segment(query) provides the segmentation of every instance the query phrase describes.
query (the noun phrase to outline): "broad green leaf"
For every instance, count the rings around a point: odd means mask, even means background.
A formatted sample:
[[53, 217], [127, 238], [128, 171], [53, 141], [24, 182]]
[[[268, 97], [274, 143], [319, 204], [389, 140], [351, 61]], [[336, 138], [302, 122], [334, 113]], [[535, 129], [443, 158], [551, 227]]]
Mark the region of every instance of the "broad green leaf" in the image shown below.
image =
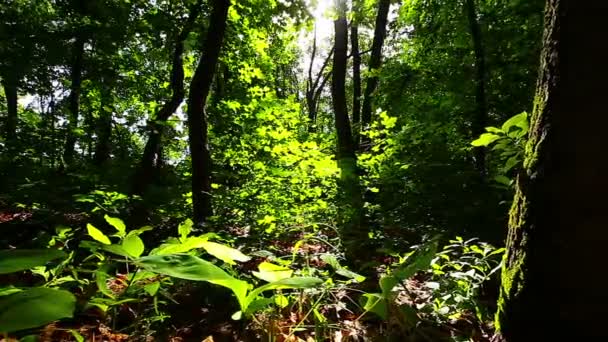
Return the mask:
[[494, 179], [495, 181], [506, 186], [509, 186], [511, 182], [511, 179], [503, 175], [498, 175], [494, 177]]
[[4, 287], [0, 288], [0, 297], [23, 291], [24, 290], [15, 287], [11, 285], [12, 286]]
[[91, 241], [82, 241], [79, 245], [80, 247], [90, 249], [91, 251], [95, 251], [100, 249], [123, 257], [129, 258], [132, 256], [125, 251], [121, 245], [106, 245]]
[[245, 282], [237, 279], [233, 277], [217, 266], [209, 262], [188, 254], [172, 254], [170, 255], [161, 255], [149, 256], [138, 259], [136, 264], [158, 274], [162, 274], [177, 278], [198, 281], [205, 281], [231, 289], [235, 294], [241, 303], [244, 299], [249, 285]]
[[252, 271], [252, 274], [258, 278], [264, 280], [268, 282], [273, 282], [281, 280], [286, 278], [290, 278], [294, 271], [286, 267], [277, 265], [267, 262], [263, 262], [258, 265], [259, 272]]
[[505, 133], [500, 129], [495, 127], [486, 127], [485, 129], [486, 131], [492, 133], [501, 134]]
[[520, 128], [525, 131], [529, 130], [528, 129], [528, 116], [527, 112], [523, 112], [519, 114], [512, 117], [503, 123], [502, 128], [502, 130], [506, 133], [508, 133], [511, 128], [515, 126]]
[[158, 282], [159, 281], [148, 284], [147, 283], [144, 287], [144, 290], [151, 296], [155, 296], [158, 291], [160, 288], [160, 283]]
[[87, 231], [89, 236], [90, 236], [95, 240], [99, 242], [107, 245], [111, 245], [111, 242], [108, 237], [104, 234], [98, 229], [92, 225], [91, 224], [87, 224]]
[[145, 226], [138, 229], [129, 231], [127, 235], [128, 236], [129, 236], [133, 235], [138, 236], [147, 231], [149, 231], [153, 229], [153, 227], [151, 226]]
[[111, 217], [106, 214], [105, 216], [104, 214], [104, 219], [118, 231], [117, 235], [120, 237], [124, 237], [126, 234], [126, 227], [124, 223], [121, 219], [117, 218]]
[[187, 236], [191, 233], [193, 225], [193, 221], [190, 219], [186, 219], [185, 221], [178, 225], [178, 233], [180, 237], [180, 240], [185, 240]]
[[399, 280], [396, 277], [392, 276], [382, 276], [379, 281], [379, 283], [382, 293], [384, 297], [389, 298], [393, 288], [398, 284], [399, 284]]
[[232, 265], [236, 264], [235, 261], [245, 262], [250, 260], [251, 258], [238, 250], [222, 244], [211, 242], [204, 242], [201, 247], [206, 250], [210, 254], [219, 259], [227, 263]]
[[282, 289], [298, 289], [315, 287], [323, 282], [321, 279], [314, 277], [295, 277], [293, 278], [288, 278], [279, 280], [256, 288], [249, 293], [246, 298], [244, 308], [245, 312], [249, 312], [247, 308], [259, 295], [265, 291], [271, 290]]
[[429, 244], [426, 248], [417, 250], [415, 254], [409, 257], [405, 265], [400, 266], [399, 268], [395, 270], [394, 275], [398, 280], [403, 280], [409, 278], [419, 271], [428, 269], [437, 251], [437, 242], [435, 241]]
[[336, 273], [345, 277], [353, 279], [358, 282], [363, 282], [366, 278], [363, 276], [351, 271], [340, 265], [339, 261], [337, 259], [334, 255], [330, 254], [323, 254], [320, 258], [331, 266], [336, 270]]
[[190, 251], [194, 249], [202, 248], [203, 246], [208, 240], [207, 238], [199, 237], [188, 237], [182, 241], [178, 243], [166, 243], [152, 250], [149, 254], [152, 255], [165, 255], [183, 253]]
[[480, 137], [472, 142], [471, 145], [476, 147], [487, 146], [499, 139], [501, 138], [500, 136], [492, 133], [484, 133], [480, 135]]
[[107, 284], [108, 280], [110, 277], [107, 273], [105, 269], [101, 269], [95, 272], [95, 279], [99, 292], [109, 297], [110, 298], [115, 298], [115, 297], [112, 291], [108, 288]]
[[278, 294], [274, 296], [274, 302], [278, 307], [283, 308], [287, 307], [289, 305], [289, 301], [288, 298], [283, 295], [279, 294]]
[[38, 327], [51, 322], [64, 318], [68, 318], [72, 317], [74, 311], [76, 300], [74, 296], [69, 292], [50, 288], [37, 287], [25, 290], [8, 296], [0, 297], [0, 332], [11, 332]]
[[48, 262], [57, 259], [67, 257], [67, 254], [62, 251], [54, 249], [12, 249], [10, 250], [0, 250], [0, 274], [11, 273], [30, 269], [34, 267], [44, 265]]
[[364, 310], [375, 313], [380, 317], [385, 320], [388, 318], [388, 308], [386, 300], [381, 294], [373, 293], [367, 293], [362, 296], [360, 301], [362, 306]]
[[145, 249], [143, 241], [138, 236], [134, 235], [128, 235], [122, 242], [122, 248], [129, 254], [133, 257], [137, 258], [141, 256]]

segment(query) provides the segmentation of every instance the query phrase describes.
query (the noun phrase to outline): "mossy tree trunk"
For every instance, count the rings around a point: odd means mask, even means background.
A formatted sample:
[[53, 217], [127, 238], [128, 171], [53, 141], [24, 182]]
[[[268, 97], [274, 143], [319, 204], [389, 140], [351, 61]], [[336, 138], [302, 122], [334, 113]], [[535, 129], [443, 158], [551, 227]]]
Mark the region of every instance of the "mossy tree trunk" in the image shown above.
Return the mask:
[[606, 130], [608, 123], [605, 100], [606, 81], [608, 77], [608, 51], [604, 46], [608, 31], [605, 21], [608, 3], [588, 0], [547, 0], [545, 29], [540, 71], [523, 171], [518, 177], [516, 193], [510, 217], [507, 247], [502, 274], [501, 292], [496, 320], [498, 332], [496, 341], [554, 341], [558, 340], [599, 341], [608, 336], [608, 330], [604, 327], [608, 303], [608, 296], [604, 262], [606, 258], [604, 252], [608, 243], [606, 196], [608, 192], [608, 161], [606, 157]]
[[346, 17], [346, 4], [345, 0], [338, 0], [336, 5], [339, 16], [334, 22], [335, 34], [331, 89], [337, 139], [337, 150], [336, 157], [341, 173], [339, 184], [343, 203], [340, 232], [345, 247], [348, 260], [355, 265], [365, 256], [360, 253], [364, 250], [363, 244], [367, 236], [362, 223], [363, 211], [363, 202], [357, 165], [356, 147], [354, 141], [348, 112], [345, 83], [347, 64], [348, 28]]

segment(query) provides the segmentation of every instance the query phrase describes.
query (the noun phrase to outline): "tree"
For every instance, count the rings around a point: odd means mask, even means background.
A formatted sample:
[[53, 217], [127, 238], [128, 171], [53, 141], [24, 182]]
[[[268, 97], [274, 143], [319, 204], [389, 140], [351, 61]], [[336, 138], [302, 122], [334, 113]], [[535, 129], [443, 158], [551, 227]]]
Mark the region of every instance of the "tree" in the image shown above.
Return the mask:
[[345, 82], [347, 63], [347, 56], [348, 34], [346, 16], [346, 2], [342, 0], [336, 0], [336, 6], [339, 14], [338, 18], [334, 21], [335, 35], [334, 52], [331, 89], [337, 139], [337, 148], [336, 157], [341, 172], [340, 187], [345, 198], [345, 203], [348, 208], [345, 213], [344, 223], [341, 230], [341, 235], [347, 249], [347, 253], [353, 262], [364, 256], [358, 253], [361, 249], [365, 236], [362, 224], [362, 210], [363, 206], [357, 166], [356, 148], [354, 142], [348, 112], [345, 87]]
[[310, 122], [309, 131], [314, 133], [319, 101], [323, 90], [330, 76], [325, 71], [328, 66], [333, 54], [333, 49], [329, 52], [322, 65], [320, 70], [314, 78], [313, 73], [314, 62], [317, 52], [316, 26], [313, 35], [313, 42], [310, 62], [308, 72], [308, 78], [306, 84], [306, 90], [305, 94], [309, 120]]
[[63, 161], [64, 166], [72, 164], [72, 162], [76, 140], [75, 130], [78, 126], [79, 114], [79, 108], [81, 89], [84, 51], [85, 38], [83, 32], [78, 32], [72, 49], [71, 79], [69, 101], [69, 109], [70, 115], [66, 139], [64, 148]]
[[386, 29], [388, 18], [388, 13], [390, 5], [390, 0], [379, 0], [378, 5], [378, 10], [375, 23], [374, 35], [371, 54], [367, 70], [373, 73], [368, 77], [364, 95], [363, 104], [361, 112], [361, 125], [364, 130], [370, 125], [372, 120], [372, 96], [378, 85], [379, 77], [376, 73], [381, 66], [382, 60], [382, 49], [385, 37], [386, 37]]
[[359, 133], [360, 129], [361, 103], [361, 57], [359, 49], [358, 20], [357, 12], [360, 5], [359, 1], [353, 1], [353, 7], [354, 17], [351, 23], [351, 53], [353, 60], [352, 64], [353, 76], [353, 93], [352, 116], [355, 145], [359, 145], [360, 138]]
[[[486, 97], [486, 66], [481, 27], [478, 20], [478, 14], [476, 8], [475, 0], [466, 0], [465, 7], [469, 23], [475, 59], [475, 114], [472, 123], [472, 131], [473, 137], [477, 137], [485, 132], [485, 127], [488, 126], [488, 119]], [[478, 172], [483, 176], [486, 174], [486, 152], [484, 147], [478, 147], [474, 149], [475, 157], [475, 165]]]
[[190, 10], [190, 13], [185, 25], [175, 38], [173, 42], [174, 46], [172, 58], [172, 67], [170, 81], [170, 85], [172, 93], [171, 98], [167, 101], [164, 104], [149, 123], [149, 135], [138, 169], [135, 174], [134, 185], [132, 192], [135, 194], [141, 195], [152, 181], [155, 168], [161, 163], [161, 140], [165, 124], [171, 115], [173, 115], [183, 101], [185, 95], [184, 84], [184, 69], [183, 64], [184, 42], [193, 28], [195, 22], [201, 11], [201, 4], [199, 0]]
[[208, 124], [205, 111], [206, 103], [213, 79], [226, 28], [226, 24], [230, 0], [214, 0], [207, 37], [204, 41], [204, 45], [201, 56], [191, 83], [188, 101], [187, 117], [189, 144], [192, 167], [192, 193], [193, 219], [195, 223], [200, 224], [212, 214], [211, 199], [211, 172], [212, 162], [209, 148], [208, 135]]
[[608, 243], [608, 232], [605, 228], [608, 216], [603, 199], [608, 190], [608, 161], [602, 157], [605, 153], [605, 128], [608, 124], [603, 96], [608, 72], [608, 51], [600, 45], [608, 33], [604, 20], [608, 4], [594, 1], [548, 0], [546, 6], [544, 45], [524, 167], [517, 180], [516, 193], [510, 215], [507, 249], [503, 265], [501, 291], [496, 321], [499, 334], [496, 340], [513, 341], [554, 340], [604, 340], [608, 334], [605, 328], [605, 313], [608, 302], [604, 272], [598, 268], [597, 261]]

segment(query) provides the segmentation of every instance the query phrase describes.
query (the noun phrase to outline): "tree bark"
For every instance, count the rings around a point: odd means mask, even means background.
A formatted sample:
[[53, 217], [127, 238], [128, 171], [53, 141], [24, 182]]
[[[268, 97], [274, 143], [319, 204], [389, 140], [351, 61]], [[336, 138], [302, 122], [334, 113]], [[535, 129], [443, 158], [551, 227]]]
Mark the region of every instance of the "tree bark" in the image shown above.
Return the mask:
[[[102, 95], [100, 113], [97, 122], [97, 140], [95, 148], [94, 160], [93, 161], [95, 165], [99, 167], [105, 165], [110, 158], [111, 148], [112, 122], [112, 102], [110, 98], [109, 90], [105, 89]], [[108, 84], [107, 86], [111, 88]]]
[[192, 189], [193, 221], [197, 224], [202, 224], [206, 218], [212, 215], [211, 196], [211, 171], [212, 163], [208, 141], [208, 125], [205, 110], [206, 103], [225, 33], [228, 9], [230, 5], [230, 0], [215, 0], [210, 20], [209, 30], [205, 39], [202, 56], [198, 64], [191, 83], [187, 111], [189, 138], [189, 145], [192, 162]]
[[343, 224], [340, 229], [340, 234], [345, 246], [348, 258], [355, 264], [365, 256], [361, 252], [366, 236], [362, 225], [363, 203], [358, 175], [356, 149], [354, 143], [347, 107], [345, 84], [347, 61], [348, 31], [346, 17], [346, 6], [343, 0], [339, 0], [337, 4], [339, 16], [334, 22], [335, 32], [335, 39], [331, 89], [337, 139], [337, 159], [341, 172], [339, 187], [345, 200]]
[[499, 333], [495, 340], [510, 341], [599, 341], [608, 338], [605, 322], [608, 294], [602, 260], [606, 259], [603, 252], [608, 244], [608, 212], [604, 198], [608, 192], [608, 161], [605, 157], [605, 130], [608, 124], [605, 106], [605, 81], [608, 77], [608, 52], [603, 45], [608, 32], [604, 17], [608, 6], [605, 2], [585, 0], [547, 0], [544, 40], [540, 71], [523, 171], [518, 176], [515, 199], [511, 211], [496, 322]]
[[2, 79], [2, 83], [4, 90], [7, 103], [7, 115], [4, 130], [5, 138], [7, 142], [7, 146], [12, 146], [11, 141], [15, 139], [16, 135], [16, 131], [18, 118], [18, 85], [17, 78], [12, 75], [7, 75]]
[[70, 115], [66, 135], [62, 166], [68, 166], [72, 163], [76, 139], [75, 131], [78, 126], [79, 114], [79, 106], [81, 90], [84, 49], [85, 40], [82, 33], [78, 33], [73, 48], [72, 56], [71, 79], [69, 102], [69, 107]]
[[[478, 20], [478, 15], [475, 0], [466, 0], [465, 6], [471, 34], [474, 52], [475, 64], [475, 114], [472, 121], [472, 131], [473, 139], [477, 138], [484, 132], [487, 125], [488, 118], [485, 85], [486, 87], [486, 66], [484, 50], [481, 27]], [[486, 150], [483, 146], [474, 148], [475, 167], [483, 178], [486, 174]]]
[[353, 60], [353, 96], [352, 115], [355, 146], [359, 145], [360, 138], [359, 133], [360, 128], [361, 102], [361, 56], [359, 50], [358, 25], [354, 20], [351, 24], [351, 53]]
[[172, 60], [172, 71], [170, 85], [172, 92], [171, 98], [164, 104], [156, 114], [155, 118], [148, 123], [150, 132], [138, 169], [135, 174], [135, 178], [133, 184], [132, 193], [138, 195], [142, 195], [148, 186], [153, 182], [155, 172], [159, 167], [161, 162], [162, 138], [165, 125], [167, 121], [175, 112], [183, 101], [185, 95], [184, 84], [183, 56], [184, 48], [184, 42], [192, 29], [197, 18], [201, 11], [201, 4], [197, 3], [194, 7], [190, 9], [190, 14], [187, 22], [176, 38], [174, 43], [175, 45]]
[[[368, 67], [368, 71], [377, 72], [382, 63], [382, 49], [386, 34], [386, 28], [388, 20], [388, 13], [390, 5], [390, 0], [379, 0], [378, 5], [378, 10], [375, 23], [374, 35], [371, 54]], [[361, 125], [363, 130], [368, 129], [372, 119], [372, 96], [378, 85], [379, 80], [378, 76], [373, 75], [368, 77], [365, 90], [361, 115]], [[363, 142], [365, 145], [369, 145], [369, 139], [364, 137]]]

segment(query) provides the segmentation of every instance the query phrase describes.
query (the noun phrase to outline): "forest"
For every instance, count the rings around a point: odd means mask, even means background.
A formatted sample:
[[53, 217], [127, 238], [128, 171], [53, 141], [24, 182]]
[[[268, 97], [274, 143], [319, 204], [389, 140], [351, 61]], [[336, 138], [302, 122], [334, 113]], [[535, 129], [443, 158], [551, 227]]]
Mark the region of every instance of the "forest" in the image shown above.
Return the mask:
[[0, 0], [0, 342], [19, 341], [148, 341], [266, 341], [270, 342], [427, 341], [608, 341], [608, 277], [604, 271], [608, 241], [608, 182], [606, 84], [608, 77], [608, 2], [596, 0]]

